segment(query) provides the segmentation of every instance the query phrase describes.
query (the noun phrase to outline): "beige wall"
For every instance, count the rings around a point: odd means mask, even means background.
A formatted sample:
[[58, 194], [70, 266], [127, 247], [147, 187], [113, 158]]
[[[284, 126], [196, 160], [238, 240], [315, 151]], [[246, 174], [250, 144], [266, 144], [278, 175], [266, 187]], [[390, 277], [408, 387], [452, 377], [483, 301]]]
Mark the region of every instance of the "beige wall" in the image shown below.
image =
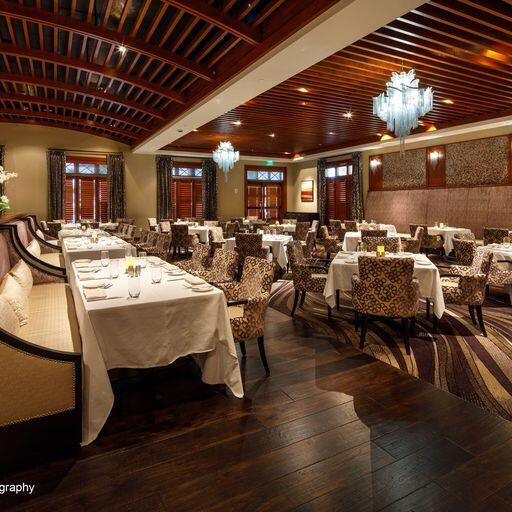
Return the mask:
[[[47, 211], [47, 172], [46, 151], [50, 148], [58, 148], [76, 151], [85, 151], [124, 152], [126, 168], [126, 188], [127, 216], [135, 218], [138, 226], [145, 225], [147, 217], [156, 217], [156, 176], [154, 155], [138, 155], [131, 153], [129, 147], [104, 138], [64, 129], [20, 124], [2, 124], [0, 126], [0, 144], [5, 145], [5, 167], [7, 171], [17, 172], [20, 177], [7, 183], [6, 192], [11, 202], [13, 212], [35, 213], [40, 219], [46, 219]], [[226, 182], [222, 173], [218, 173], [218, 190], [219, 216], [226, 217], [243, 216], [245, 212], [244, 203], [244, 168], [246, 164], [257, 165], [264, 162], [245, 161], [241, 160], [230, 173]], [[293, 179], [288, 184], [288, 202], [294, 197], [294, 192], [289, 190]], [[190, 161], [195, 159], [176, 158], [182, 161]]]
[[[316, 161], [314, 162], [306, 162], [300, 166], [298, 163], [291, 166], [288, 177], [288, 211], [299, 212], [313, 213], [317, 211], [317, 176]], [[301, 182], [304, 180], [308, 180], [312, 179], [314, 183], [314, 202], [301, 202], [300, 192]]]

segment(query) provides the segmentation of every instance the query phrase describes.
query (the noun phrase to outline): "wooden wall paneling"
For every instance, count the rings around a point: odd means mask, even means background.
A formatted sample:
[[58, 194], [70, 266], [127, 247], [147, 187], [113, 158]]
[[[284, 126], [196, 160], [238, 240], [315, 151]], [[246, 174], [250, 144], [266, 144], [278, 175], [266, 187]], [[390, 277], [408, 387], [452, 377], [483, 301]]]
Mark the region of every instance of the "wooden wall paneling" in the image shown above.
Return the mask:
[[444, 144], [437, 146], [431, 146], [426, 149], [426, 164], [427, 186], [430, 187], [442, 187], [446, 185], [446, 152]]
[[[369, 186], [370, 190], [383, 190], [383, 174], [382, 155], [373, 155], [369, 157]], [[372, 169], [372, 162], [374, 162], [374, 166]]]

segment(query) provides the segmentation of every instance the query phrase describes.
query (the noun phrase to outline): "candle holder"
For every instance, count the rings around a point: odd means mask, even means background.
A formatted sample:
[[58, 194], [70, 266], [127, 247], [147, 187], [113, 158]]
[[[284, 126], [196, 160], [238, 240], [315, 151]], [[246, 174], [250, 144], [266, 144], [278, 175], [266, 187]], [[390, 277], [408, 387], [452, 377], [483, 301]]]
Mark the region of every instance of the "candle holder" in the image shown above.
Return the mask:
[[442, 229], [445, 227], [444, 223], [440, 222], [442, 223], [439, 223], [439, 227]]

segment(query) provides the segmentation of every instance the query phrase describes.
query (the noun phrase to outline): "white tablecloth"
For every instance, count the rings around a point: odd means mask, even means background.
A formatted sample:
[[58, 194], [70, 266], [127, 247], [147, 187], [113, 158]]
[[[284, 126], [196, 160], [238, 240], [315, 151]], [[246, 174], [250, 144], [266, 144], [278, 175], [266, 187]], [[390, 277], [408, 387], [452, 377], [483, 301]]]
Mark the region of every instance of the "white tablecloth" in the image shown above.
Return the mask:
[[[324, 296], [327, 302], [330, 306], [334, 307], [336, 302], [336, 290], [347, 291], [352, 291], [352, 275], [358, 274], [357, 254], [349, 255], [339, 252], [330, 265], [324, 291]], [[423, 254], [407, 255], [407, 257], [413, 257], [416, 262], [425, 262], [429, 265], [420, 265], [415, 262], [414, 273], [414, 277], [419, 281], [420, 291], [421, 298], [430, 298], [434, 303], [434, 312], [437, 317], [441, 318], [445, 310], [445, 305], [442, 290], [440, 275], [436, 266]]]
[[[388, 231], [388, 234], [393, 233], [393, 234], [397, 232], [395, 227], [394, 225], [384, 224], [378, 224], [377, 222], [377, 229], [386, 230]], [[368, 229], [370, 228], [365, 228], [363, 224], [361, 223], [357, 223], [358, 229]], [[345, 226], [342, 222], [342, 227], [345, 228]]]
[[[118, 223], [110, 222], [100, 222], [99, 224], [99, 228], [102, 229], [114, 229], [118, 227]], [[75, 229], [80, 229], [82, 224], [78, 223], [66, 223], [61, 226], [62, 229], [70, 230]]]
[[444, 249], [447, 256], [454, 249], [453, 244], [453, 239], [455, 234], [471, 233], [470, 229], [463, 228], [449, 227], [445, 227], [441, 228], [437, 227], [428, 227], [428, 235], [442, 235], [444, 239]]
[[110, 236], [110, 234], [102, 230], [93, 230], [91, 229], [83, 230], [76, 228], [70, 229], [62, 229], [58, 232], [58, 236], [60, 240], [71, 237], [89, 237], [95, 232], [102, 236]]
[[[128, 299], [128, 277], [123, 273], [116, 279], [111, 280], [113, 286], [105, 290], [110, 299], [88, 302], [84, 299], [82, 283], [77, 277], [73, 264], [70, 279], [82, 340], [84, 372], [83, 401], [83, 444], [88, 444], [96, 438], [108, 417], [113, 405], [114, 397], [107, 370], [114, 368], [146, 368], [168, 365], [180, 357], [193, 354], [202, 370], [202, 380], [208, 384], [226, 384], [238, 398], [243, 396], [243, 388], [236, 350], [232, 335], [225, 297], [217, 287], [207, 292], [199, 293], [185, 287], [183, 280], [168, 281], [165, 273], [161, 284], [151, 284], [149, 266], [141, 271], [141, 296], [136, 299]], [[96, 277], [108, 274], [103, 269]], [[119, 266], [123, 269], [124, 261], [120, 259]]]
[[97, 243], [92, 243], [89, 238], [81, 237], [79, 238], [64, 238], [62, 245], [62, 250], [66, 266], [69, 269], [70, 264], [77, 259], [83, 259], [100, 260], [102, 251], [108, 251], [110, 259], [125, 257], [125, 249], [128, 243], [116, 237], [100, 237]]
[[284, 223], [280, 225], [282, 226], [282, 227], [285, 232], [294, 233], [295, 233], [296, 229], [296, 224], [290, 224]]
[[[271, 247], [274, 260], [276, 260], [281, 268], [286, 268], [288, 262], [286, 250], [286, 244], [293, 239], [288, 235], [263, 235], [262, 244], [265, 247]], [[228, 238], [224, 245], [224, 249], [234, 251], [235, 249], [235, 238]]]
[[[493, 262], [500, 268], [504, 270], [512, 270], [512, 246], [509, 243], [506, 247], [504, 244], [490, 244], [485, 246], [476, 248], [478, 252], [479, 251], [490, 250], [493, 254]], [[509, 295], [510, 301], [512, 304], [512, 286], [509, 285], [505, 286], [505, 290]], [[511, 262], [511, 263], [498, 263], [498, 261], [502, 261]]]
[[198, 235], [199, 239], [201, 243], [208, 244], [209, 242], [209, 235], [210, 227], [206, 226], [201, 226], [193, 227], [189, 226], [188, 232], [192, 235]]
[[[356, 251], [358, 242], [361, 240], [361, 232], [347, 232], [345, 235], [342, 247], [343, 251]], [[396, 238], [400, 239], [400, 236], [397, 234], [388, 232], [388, 238]]]

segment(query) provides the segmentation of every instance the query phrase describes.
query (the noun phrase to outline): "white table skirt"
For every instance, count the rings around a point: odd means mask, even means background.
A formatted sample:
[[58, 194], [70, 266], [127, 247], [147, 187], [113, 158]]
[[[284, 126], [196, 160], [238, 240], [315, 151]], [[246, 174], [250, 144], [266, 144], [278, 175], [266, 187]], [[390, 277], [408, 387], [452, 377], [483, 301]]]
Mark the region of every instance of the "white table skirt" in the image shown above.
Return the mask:
[[[238, 398], [243, 396], [243, 388], [236, 350], [232, 335], [225, 297], [222, 291], [216, 288], [209, 292], [197, 293], [185, 287], [182, 280], [167, 281], [165, 273], [161, 284], [151, 284], [149, 266], [141, 271], [141, 296], [137, 299], [128, 299], [128, 277], [122, 272], [118, 278], [110, 281], [115, 285], [105, 291], [111, 299], [87, 302], [83, 295], [81, 283], [76, 276], [73, 265], [70, 279], [82, 341], [84, 371], [82, 444], [86, 445], [94, 441], [105, 423], [112, 408], [114, 397], [107, 370], [114, 368], [146, 368], [168, 365], [180, 357], [193, 355], [201, 368], [203, 381], [208, 384], [226, 384]], [[107, 275], [103, 269], [97, 276]], [[119, 263], [121, 271], [124, 263], [122, 259]]]
[[199, 239], [201, 243], [208, 244], [209, 242], [209, 234], [210, 228], [207, 226], [201, 226], [193, 227], [189, 226], [188, 232], [192, 235], [198, 235]]
[[[292, 237], [287, 235], [263, 235], [262, 244], [265, 247], [271, 247], [273, 256], [281, 268], [286, 269], [288, 262], [286, 248], [287, 243], [292, 240]], [[227, 250], [234, 251], [235, 249], [235, 238], [227, 238], [223, 247]]]
[[[512, 265], [508, 263], [496, 263], [499, 261], [503, 261], [512, 262], [512, 247], [510, 244], [507, 248], [504, 244], [489, 244], [489, 245], [477, 248], [477, 252], [478, 251], [490, 250], [493, 254], [493, 260], [499, 268], [510, 271], [512, 269]], [[510, 285], [505, 286], [505, 290], [509, 295], [510, 301], [512, 304], [512, 286]]]
[[[345, 235], [342, 247], [343, 251], [356, 251], [358, 242], [361, 240], [361, 232], [346, 232]], [[388, 238], [396, 238], [400, 239], [400, 236], [397, 234], [388, 232]]]
[[69, 269], [70, 264], [77, 259], [83, 259], [100, 260], [102, 251], [108, 251], [110, 259], [125, 257], [125, 249], [128, 243], [116, 237], [100, 238], [97, 243], [86, 243], [86, 239], [82, 237], [75, 240], [68, 238], [63, 239], [62, 250], [66, 266]]
[[444, 227], [445, 228], [433, 227], [428, 227], [428, 235], [442, 235], [444, 239], [444, 250], [447, 255], [451, 253], [454, 248], [453, 243], [453, 239], [455, 234], [467, 234], [471, 233], [471, 230], [466, 228]]
[[[416, 263], [414, 269], [414, 277], [419, 281], [420, 293], [420, 297], [431, 299], [434, 303], [434, 312], [437, 318], [441, 318], [445, 310], [445, 306], [441, 283], [440, 275], [436, 266], [428, 260], [427, 256], [420, 254], [416, 254], [408, 257], [412, 257], [417, 261], [425, 261], [431, 263], [427, 266], [419, 265]], [[333, 308], [336, 303], [336, 290], [347, 291], [352, 291], [352, 276], [358, 273], [358, 267], [357, 258], [355, 263], [347, 263], [346, 260], [352, 257], [358, 258], [356, 255], [345, 255], [339, 252], [330, 265], [324, 291], [324, 296], [328, 304]]]

